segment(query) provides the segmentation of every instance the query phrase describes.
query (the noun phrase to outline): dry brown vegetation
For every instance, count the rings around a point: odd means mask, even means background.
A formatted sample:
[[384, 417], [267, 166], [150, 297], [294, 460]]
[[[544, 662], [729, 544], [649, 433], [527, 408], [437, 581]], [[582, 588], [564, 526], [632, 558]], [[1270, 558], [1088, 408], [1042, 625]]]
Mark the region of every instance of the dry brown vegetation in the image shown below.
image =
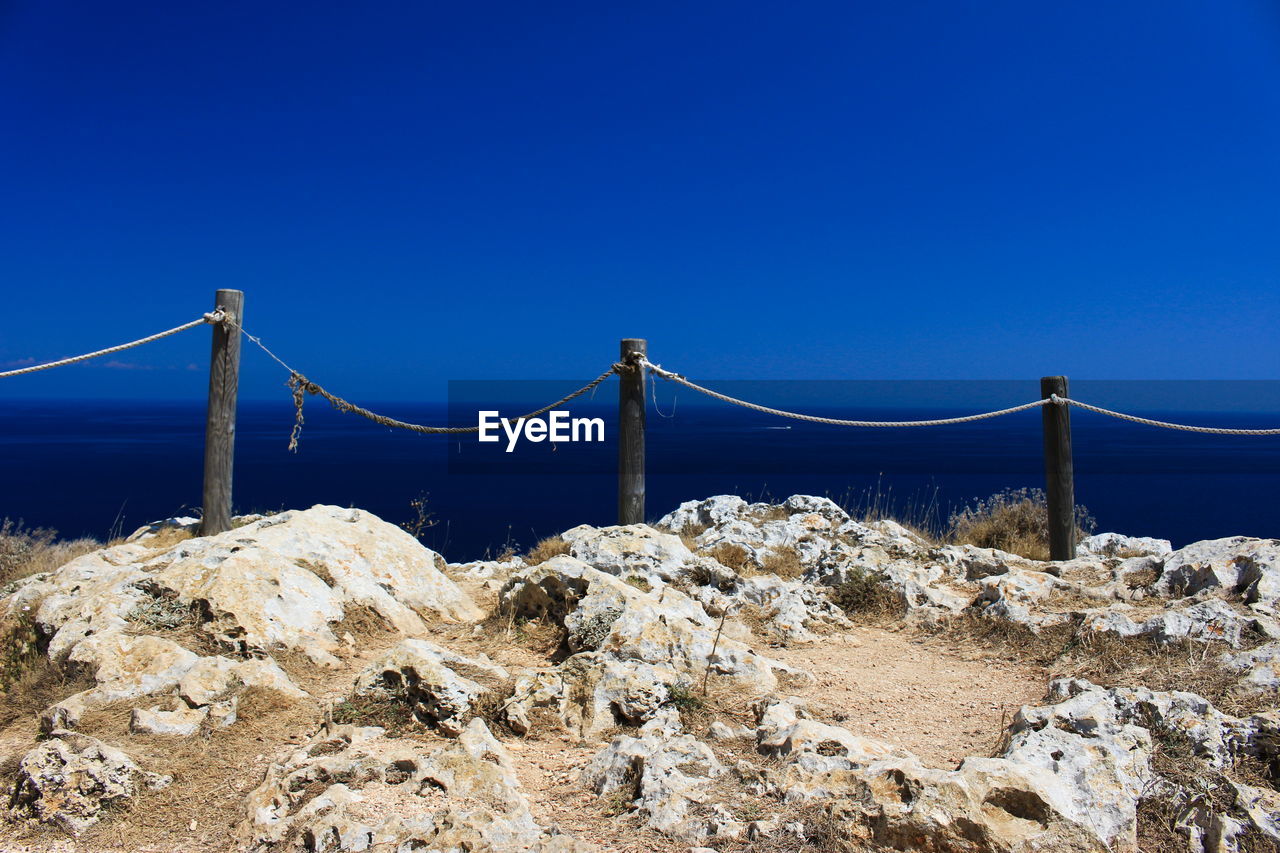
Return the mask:
[[716, 545], [708, 551], [707, 555], [714, 559], [722, 565], [742, 575], [753, 573], [753, 566], [750, 553], [744, 546], [734, 543], [723, 542]]
[[1242, 716], [1274, 707], [1280, 697], [1273, 693], [1242, 693], [1239, 689], [1239, 674], [1223, 666], [1217, 657], [1227, 646], [1190, 640], [1162, 644], [1146, 637], [1127, 638], [1111, 633], [1080, 631], [1074, 622], [1035, 631], [1007, 620], [965, 615], [952, 620], [940, 631], [946, 636], [955, 636], [958, 642], [981, 644], [992, 652], [1045, 667], [1052, 678], [1073, 677], [1086, 679], [1103, 687], [1144, 687], [1158, 691], [1185, 691], [1198, 694], [1229, 715]]
[[540, 540], [528, 553], [524, 558], [527, 565], [531, 566], [540, 564], [558, 556], [568, 555], [570, 551], [570, 545], [558, 535]]
[[[950, 516], [945, 540], [957, 544], [971, 544], [979, 547], [994, 548], [1035, 560], [1049, 560], [1048, 517], [1046, 495], [1041, 489], [1005, 489], [985, 499], [975, 501]], [[1095, 526], [1093, 518], [1084, 507], [1075, 507], [1077, 541], [1089, 535]]]
[[801, 577], [804, 573], [805, 569], [801, 561], [799, 553], [794, 547], [782, 545], [768, 551], [762, 559], [760, 568], [762, 572], [773, 574], [786, 579], [793, 579]]
[[761, 508], [751, 510], [745, 514], [746, 519], [753, 524], [758, 525], [770, 521], [785, 520], [790, 517], [790, 512], [780, 505], [772, 505]]
[[[1276, 784], [1257, 759], [1242, 757], [1232, 766], [1220, 771], [1209, 767], [1197, 759], [1195, 746], [1185, 734], [1161, 729], [1149, 722], [1147, 726], [1153, 736], [1151, 767], [1154, 773], [1143, 790], [1137, 812], [1137, 830], [1139, 850], [1148, 853], [1185, 848], [1186, 840], [1176, 829], [1191, 807], [1203, 806], [1217, 813], [1229, 813], [1234, 810], [1236, 798], [1232, 782], [1265, 788]], [[1275, 845], [1250, 826], [1237, 840], [1240, 853], [1273, 853]]]
[[101, 548], [103, 544], [91, 538], [82, 538], [71, 540], [57, 540], [57, 530], [45, 528], [28, 528], [21, 522], [6, 518], [0, 522], [0, 591], [13, 582], [35, 574], [51, 571], [73, 559]]
[[303, 743], [319, 729], [323, 714], [315, 701], [295, 698], [267, 689], [250, 686], [238, 695], [237, 722], [228, 728], [184, 738], [132, 734], [128, 728], [131, 709], [138, 702], [128, 702], [87, 713], [77, 728], [123, 750], [146, 770], [173, 776], [173, 783], [159, 791], [143, 790], [118, 816], [90, 829], [79, 841], [89, 847], [106, 846], [127, 837], [130, 847], [166, 844], [187, 848], [233, 849], [232, 833], [244, 816], [243, 798], [256, 785], [282, 745]]
[[688, 523], [677, 533], [683, 544], [691, 551], [698, 552], [697, 538], [708, 529], [707, 525]]
[[0, 693], [0, 731], [23, 719], [32, 720], [46, 708], [96, 684], [92, 677], [85, 673], [69, 671], [51, 662], [44, 654], [31, 657]]
[[170, 549], [184, 541], [194, 538], [197, 534], [197, 529], [193, 527], [184, 527], [166, 526], [158, 529], [144, 543], [148, 548], [159, 549]]

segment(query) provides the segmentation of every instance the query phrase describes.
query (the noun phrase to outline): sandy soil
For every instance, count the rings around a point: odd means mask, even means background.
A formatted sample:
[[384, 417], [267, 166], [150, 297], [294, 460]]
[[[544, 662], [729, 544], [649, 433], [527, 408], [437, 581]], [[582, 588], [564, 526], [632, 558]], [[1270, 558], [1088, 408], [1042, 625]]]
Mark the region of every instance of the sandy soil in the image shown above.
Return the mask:
[[814, 673], [816, 684], [794, 693], [808, 700], [812, 716], [848, 729], [859, 735], [886, 741], [913, 751], [927, 765], [951, 770], [964, 756], [990, 756], [1006, 723], [1022, 705], [1037, 703], [1044, 697], [1048, 681], [1043, 670], [984, 655], [978, 650], [953, 647], [955, 640], [861, 626], [848, 633], [832, 635], [815, 644], [767, 650], [763, 653]]

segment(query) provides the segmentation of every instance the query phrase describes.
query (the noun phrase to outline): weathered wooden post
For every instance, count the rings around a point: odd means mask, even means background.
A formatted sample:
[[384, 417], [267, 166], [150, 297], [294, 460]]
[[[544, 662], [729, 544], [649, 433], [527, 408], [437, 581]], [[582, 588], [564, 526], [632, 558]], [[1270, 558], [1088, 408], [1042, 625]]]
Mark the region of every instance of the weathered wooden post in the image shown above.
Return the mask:
[[[1076, 556], [1076, 539], [1072, 449], [1069, 404], [1061, 403], [1042, 406], [1043, 435], [1050, 556], [1051, 560], [1070, 560]], [[1066, 376], [1049, 376], [1041, 378], [1041, 396], [1046, 399], [1053, 395], [1064, 399], [1068, 398], [1068, 382]]]
[[233, 462], [241, 336], [240, 331], [243, 315], [243, 291], [221, 289], [216, 292], [215, 309], [224, 312], [226, 319], [213, 327], [207, 414], [202, 507], [201, 536], [213, 535], [231, 528]]
[[622, 339], [620, 346], [621, 362], [627, 367], [620, 373], [619, 396], [619, 438], [618, 518], [621, 525], [644, 523], [645, 518], [645, 373], [631, 354], [647, 355], [647, 341], [643, 339]]

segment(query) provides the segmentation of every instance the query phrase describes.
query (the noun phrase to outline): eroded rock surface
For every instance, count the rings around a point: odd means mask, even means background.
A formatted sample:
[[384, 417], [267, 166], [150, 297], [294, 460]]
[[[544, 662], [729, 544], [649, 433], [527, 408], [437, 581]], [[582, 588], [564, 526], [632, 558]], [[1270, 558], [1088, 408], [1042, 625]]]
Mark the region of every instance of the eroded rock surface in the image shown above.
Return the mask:
[[411, 740], [388, 739], [379, 728], [336, 727], [317, 736], [283, 762], [270, 767], [265, 781], [248, 796], [244, 836], [254, 849], [325, 850], [489, 850], [582, 851], [593, 849], [564, 838], [555, 838], [536, 823], [514, 773], [511, 756], [480, 720], [474, 720], [452, 741], [432, 749]]
[[168, 784], [173, 780], [143, 770], [125, 753], [87, 735], [59, 730], [25, 755], [21, 761], [11, 799], [12, 806], [42, 821], [57, 824], [75, 835], [90, 827], [102, 817], [103, 810], [129, 801], [145, 788], [158, 788]]
[[[608, 847], [635, 831], [709, 849], [749, 849], [758, 840], [782, 849], [836, 838], [871, 849], [1023, 853], [1034, 851], [1135, 851], [1144, 805], [1157, 799], [1177, 815], [1176, 838], [1190, 851], [1224, 853], [1280, 846], [1280, 709], [1230, 714], [1194, 693], [1057, 678], [1044, 698], [1012, 714], [996, 752], [932, 767], [901, 745], [854, 733], [847, 717], [790, 695], [812, 682], [809, 674], [774, 658], [852, 628], [850, 615], [872, 594], [902, 614], [894, 629], [944, 629], [955, 620], [991, 620], [1080, 644], [1102, 636], [1137, 638], [1221, 663], [1238, 696], [1263, 709], [1280, 686], [1280, 541], [1234, 537], [1174, 549], [1162, 540], [1104, 534], [1086, 540], [1076, 561], [1037, 562], [993, 549], [935, 544], [888, 520], [863, 524], [823, 497], [796, 496], [776, 505], [722, 496], [685, 503], [653, 526], [575, 527], [562, 535], [564, 555], [449, 565], [399, 529], [361, 511], [328, 507], [249, 518], [224, 535], [193, 539], [191, 518], [150, 525], [126, 541], [12, 585], [0, 599], [0, 617], [30, 633], [51, 665], [90, 684], [39, 714], [47, 740], [0, 743], [13, 774], [11, 812], [81, 833], [166, 778], [104, 740], [74, 730], [107, 708], [128, 711], [128, 736], [145, 745], [258, 731], [240, 720], [251, 689], [317, 709], [309, 729], [277, 733], [254, 749], [259, 774], [236, 789], [248, 794], [236, 843], [254, 850], [586, 850], [588, 843], [562, 831], [517, 779], [525, 761], [551, 766], [549, 742], [582, 757], [560, 774], [601, 816]], [[500, 641], [532, 624], [553, 635], [546, 650], [508, 656]], [[731, 696], [750, 717], [716, 719], [703, 685]], [[377, 646], [362, 646], [357, 625], [376, 625]], [[351, 718], [393, 716], [386, 729]]]

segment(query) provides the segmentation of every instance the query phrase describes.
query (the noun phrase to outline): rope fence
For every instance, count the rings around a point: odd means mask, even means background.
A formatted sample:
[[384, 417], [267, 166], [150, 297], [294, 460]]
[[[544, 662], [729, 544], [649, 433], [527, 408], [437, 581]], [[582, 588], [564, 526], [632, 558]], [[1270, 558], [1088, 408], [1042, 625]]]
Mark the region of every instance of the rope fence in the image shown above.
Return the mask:
[[[719, 401], [767, 415], [812, 423], [855, 428], [916, 428], [971, 423], [1037, 409], [1043, 413], [1051, 556], [1056, 560], [1071, 559], [1075, 552], [1072, 522], [1073, 474], [1069, 409], [1073, 406], [1097, 414], [1141, 425], [1194, 433], [1237, 436], [1280, 436], [1280, 428], [1243, 429], [1174, 423], [1124, 413], [1071, 398], [1065, 376], [1041, 377], [1041, 398], [1007, 408], [956, 417], [901, 421], [844, 419], [790, 411], [746, 400], [708, 388], [647, 359], [647, 341], [636, 338], [621, 341], [621, 359], [591, 381], [564, 396], [513, 420], [525, 422], [593, 391], [616, 373], [620, 381], [618, 432], [619, 462], [619, 523], [631, 524], [644, 522], [645, 394], [646, 377], [657, 377]], [[243, 326], [243, 292], [218, 289], [214, 310], [179, 326], [119, 345], [55, 361], [0, 372], [0, 379], [29, 374], [82, 362], [131, 349], [207, 324], [214, 327], [206, 431], [202, 536], [230, 529], [231, 482], [241, 337], [250, 341], [288, 373], [288, 385], [296, 414], [287, 447], [296, 452], [304, 423], [304, 402], [309, 395], [319, 396], [340, 412], [356, 415], [381, 426], [423, 434], [478, 434], [481, 426], [433, 426], [409, 422], [370, 410], [333, 393], [289, 365]], [[661, 415], [654, 395], [653, 408]]]
[[1211, 434], [1236, 435], [1280, 435], [1280, 429], [1239, 429], [1185, 425], [1144, 418], [1117, 412], [1076, 400], [1055, 395], [1017, 406], [973, 415], [942, 419], [903, 421], [871, 421], [828, 418], [778, 409], [750, 402], [718, 392], [692, 382], [685, 377], [640, 358], [637, 362], [654, 374], [715, 399], [752, 410], [781, 417], [830, 425], [874, 428], [879, 427], [900, 428], [948, 425], [973, 422], [998, 417], [1048, 405], [1072, 405], [1097, 413], [1141, 424], [1177, 430]]
[[[630, 364], [616, 363], [589, 383], [553, 402], [513, 420], [527, 420], [548, 412], [592, 391], [613, 375], [632, 368], [647, 370], [652, 374], [717, 400], [769, 415], [813, 423], [860, 428], [905, 428], [953, 425], [995, 418], [1049, 405], [1068, 405], [1121, 420], [1154, 427], [1198, 433], [1243, 436], [1280, 436], [1280, 428], [1248, 429], [1190, 425], [1151, 419], [1112, 410], [1071, 398], [1054, 396], [1003, 409], [952, 418], [899, 421], [881, 421], [832, 418], [783, 410], [734, 397], [693, 382], [683, 375], [666, 369], [637, 353]], [[111, 347], [51, 362], [0, 372], [1, 379], [74, 364], [134, 348], [207, 324], [229, 323], [290, 374], [287, 384], [291, 391], [296, 409], [295, 423], [288, 448], [295, 452], [303, 423], [303, 403], [307, 394], [322, 397], [336, 410], [356, 415], [383, 426], [424, 434], [462, 434], [479, 432], [479, 426], [456, 427], [415, 424], [377, 413], [353, 403], [329, 391], [290, 366], [234, 319], [217, 310], [187, 323], [146, 337]]]
[[[1121, 420], [1149, 426], [1198, 433], [1243, 436], [1280, 436], [1280, 428], [1248, 429], [1190, 425], [1151, 419], [1112, 410], [1074, 399], [1055, 395], [1004, 409], [950, 418], [901, 421], [881, 421], [832, 418], [789, 411], [747, 401], [708, 388], [650, 361], [642, 355], [633, 353], [629, 363], [615, 363], [589, 383], [553, 402], [513, 420], [527, 420], [548, 412], [592, 391], [613, 375], [631, 369], [644, 369], [657, 376], [717, 400], [769, 415], [813, 423], [860, 428], [903, 428], [941, 426], [974, 422], [1008, 415], [1049, 405], [1068, 405]], [[288, 446], [295, 451], [303, 423], [303, 404], [307, 394], [322, 397], [336, 410], [356, 415], [383, 426], [424, 434], [462, 434], [479, 432], [479, 426], [456, 427], [415, 424], [377, 413], [353, 403], [329, 391], [290, 366], [238, 322], [219, 309], [187, 323], [146, 337], [111, 347], [51, 362], [0, 372], [1, 379], [74, 364], [141, 346], [202, 325], [228, 323], [289, 373], [287, 384], [291, 391], [296, 409], [296, 421]]]

